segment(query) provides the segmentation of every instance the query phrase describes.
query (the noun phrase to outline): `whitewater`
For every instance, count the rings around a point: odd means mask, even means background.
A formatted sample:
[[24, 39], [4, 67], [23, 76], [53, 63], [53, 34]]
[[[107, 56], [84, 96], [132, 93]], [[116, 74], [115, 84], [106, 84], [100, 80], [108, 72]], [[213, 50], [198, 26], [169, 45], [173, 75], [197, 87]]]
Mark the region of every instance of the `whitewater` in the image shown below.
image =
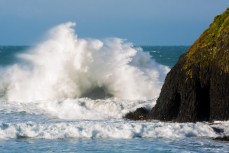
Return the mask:
[[[158, 97], [166, 75], [169, 72], [170, 68], [155, 61], [149, 53], [127, 41], [119, 38], [109, 38], [101, 40], [97, 39], [84, 39], [77, 36], [75, 30], [75, 23], [69, 22], [57, 26], [51, 29], [42, 41], [35, 46], [28, 48], [22, 52], [15, 54], [17, 61], [7, 66], [3, 65], [0, 66], [0, 141], [6, 141], [11, 143], [18, 139], [51, 140], [50, 144], [56, 140], [62, 139], [62, 143], [69, 139], [80, 140], [78, 139], [115, 140], [122, 142], [123, 139], [128, 140], [133, 140], [138, 139], [143, 141], [162, 140], [161, 145], [169, 140], [183, 140], [176, 145], [184, 143], [187, 139], [194, 138], [204, 145], [209, 144], [217, 145], [210, 139], [229, 134], [229, 121], [209, 123], [208, 122], [186, 123], [180, 123], [162, 122], [154, 120], [148, 121], [132, 121], [122, 118], [125, 114], [138, 108], [144, 107], [150, 110], [155, 104]], [[220, 143], [221, 149], [214, 150], [224, 152], [229, 149], [228, 145]], [[192, 144], [187, 143], [187, 146], [192, 148]], [[214, 129], [221, 130], [216, 132]]]
[[78, 39], [73, 29], [75, 23], [67, 23], [53, 28], [49, 33], [46, 40], [26, 53], [18, 55], [27, 65], [15, 64], [4, 73], [1, 85], [5, 94], [8, 101], [27, 101], [48, 100], [87, 97], [94, 92], [98, 92], [102, 96], [106, 96], [123, 99], [131, 99], [154, 98], [158, 96], [162, 84], [165, 76], [169, 69], [166, 67], [158, 64], [150, 58], [149, 54], [145, 53], [140, 49], [134, 48], [131, 43], [126, 43], [122, 40], [117, 38], [112, 38], [104, 40], [92, 40]]

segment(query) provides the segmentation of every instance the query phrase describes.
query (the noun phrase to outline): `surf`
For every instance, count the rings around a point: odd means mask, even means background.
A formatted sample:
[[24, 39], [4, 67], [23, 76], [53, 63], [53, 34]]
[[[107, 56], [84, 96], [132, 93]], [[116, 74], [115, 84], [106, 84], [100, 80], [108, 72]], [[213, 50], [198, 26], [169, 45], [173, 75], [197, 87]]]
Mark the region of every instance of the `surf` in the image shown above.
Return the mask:
[[85, 97], [93, 99], [99, 99], [114, 98], [131, 100], [146, 99], [152, 99], [158, 97], [165, 76], [170, 69], [166, 66], [160, 65], [153, 60], [149, 54], [141, 49], [136, 47], [131, 43], [119, 38], [109, 38], [101, 40], [97, 39], [88, 39], [78, 38], [78, 37], [74, 29], [76, 24], [72, 22], [68, 22], [57, 26], [51, 29], [44, 40], [25, 52], [17, 55], [21, 62], [8, 67], [1, 70], [0, 91], [2, 99], [9, 101], [19, 101], [28, 102], [50, 100], [60, 100], [80, 98]]

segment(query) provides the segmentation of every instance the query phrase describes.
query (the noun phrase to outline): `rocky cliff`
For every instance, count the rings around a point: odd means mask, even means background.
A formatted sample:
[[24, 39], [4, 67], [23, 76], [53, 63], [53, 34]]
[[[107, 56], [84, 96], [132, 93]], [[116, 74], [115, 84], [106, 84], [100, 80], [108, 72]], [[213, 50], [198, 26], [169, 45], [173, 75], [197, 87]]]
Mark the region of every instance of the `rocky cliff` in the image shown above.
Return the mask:
[[156, 105], [151, 111], [150, 118], [166, 121], [188, 122], [220, 120], [229, 120], [229, 8], [222, 14], [215, 17], [214, 21], [206, 31], [202, 34], [185, 54], [180, 57], [177, 63], [168, 74], [166, 78]]

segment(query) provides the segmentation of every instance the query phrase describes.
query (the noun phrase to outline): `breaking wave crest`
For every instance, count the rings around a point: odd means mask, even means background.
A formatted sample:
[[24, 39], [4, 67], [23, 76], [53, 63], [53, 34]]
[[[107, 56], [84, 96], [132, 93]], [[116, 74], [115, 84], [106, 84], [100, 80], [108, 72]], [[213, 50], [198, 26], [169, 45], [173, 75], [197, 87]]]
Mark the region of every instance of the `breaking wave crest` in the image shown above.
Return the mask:
[[[32, 122], [22, 123], [0, 123], [0, 139], [17, 138], [40, 138], [44, 139], [77, 138], [113, 138], [121, 139], [144, 138], [170, 138], [168, 139], [191, 137], [210, 137], [214, 138], [220, 135], [216, 134], [212, 128], [208, 124], [204, 123], [165, 123], [156, 121], [150, 122], [135, 122], [113, 121], [107, 121], [101, 122], [93, 121], [95, 122], [85, 121], [79, 122], [67, 122], [51, 123], [48, 124], [44, 123], [36, 123]], [[225, 124], [225, 130], [228, 126], [228, 123], [222, 123], [222, 125]]]
[[160, 65], [150, 58], [150, 55], [139, 48], [135, 48], [132, 44], [118, 38], [112, 38], [103, 40], [91, 39], [81, 39], [76, 36], [74, 29], [75, 23], [68, 22], [53, 28], [48, 34], [47, 39], [25, 53], [18, 55], [23, 62], [1, 70], [0, 89], [0, 96], [9, 101], [26, 101], [49, 100], [57, 100], [71, 98], [87, 97], [96, 99], [111, 98], [127, 99], [131, 100], [135, 99], [148, 99], [157, 97], [159, 93], [166, 74], [170, 68]]

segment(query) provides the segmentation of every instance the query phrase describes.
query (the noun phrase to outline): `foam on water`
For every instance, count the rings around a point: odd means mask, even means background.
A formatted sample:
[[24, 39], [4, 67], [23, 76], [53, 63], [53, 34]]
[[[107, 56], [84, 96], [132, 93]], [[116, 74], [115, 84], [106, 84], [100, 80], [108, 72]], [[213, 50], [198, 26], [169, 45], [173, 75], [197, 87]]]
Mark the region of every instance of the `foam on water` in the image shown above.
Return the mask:
[[140, 107], [145, 107], [151, 109], [155, 104], [155, 100], [143, 100], [145, 101], [138, 100], [132, 101], [134, 100], [116, 100], [112, 99], [98, 100], [94, 100], [86, 98], [82, 98], [78, 99], [68, 99], [61, 101], [41, 101], [29, 103], [11, 102], [4, 102], [6, 103], [1, 102], [1, 106], [0, 110], [4, 111], [4, 113], [9, 113], [13, 112], [14, 113], [23, 112], [31, 114], [38, 114], [38, 115], [42, 114], [53, 117], [66, 120], [94, 120], [115, 119], [119, 119], [123, 117], [127, 113], [135, 110]]
[[[86, 98], [80, 99], [67, 99], [63, 101], [48, 101], [28, 103], [8, 103], [10, 102], [1, 103], [1, 107], [0, 112], [7, 115], [9, 118], [0, 120], [0, 139], [19, 138], [53, 139], [72, 138], [110, 138], [121, 139], [144, 138], [170, 138], [168, 139], [191, 137], [203, 137], [212, 138], [229, 134], [229, 121], [223, 122], [207, 123], [203, 122], [193, 123], [183, 123], [161, 122], [153, 120], [149, 121], [140, 121], [136, 122], [123, 119], [122, 116], [128, 112], [142, 106], [147, 106], [150, 108], [155, 104], [150, 101], [118, 101], [110, 99], [102, 100], [93, 100]], [[212, 128], [221, 129], [221, 132], [217, 132]]]
[[208, 124], [204, 123], [166, 123], [154, 121], [150, 122], [134, 122], [117, 120], [115, 121], [110, 121], [106, 120], [102, 122], [100, 121], [61, 122], [59, 123], [48, 123], [50, 124], [42, 123], [38, 123], [30, 122], [13, 124], [15, 123], [0, 123], [0, 138], [4, 139], [7, 138], [41, 138], [48, 139], [71, 138], [109, 138], [128, 139], [140, 137], [147, 138], [168, 138], [173, 139], [173, 138], [196, 137], [214, 137], [218, 136]]
[[143, 51], [139, 48], [134, 48], [132, 44], [124, 41], [118, 38], [112, 38], [103, 40], [89, 39], [81, 39], [76, 36], [73, 28], [75, 24], [70, 22], [65, 24], [60, 25], [52, 29], [49, 33], [46, 40], [41, 43], [34, 48], [31, 49], [26, 53], [18, 55], [24, 61], [24, 64], [16, 64], [7, 69], [4, 73], [0, 83], [0, 87], [2, 93], [7, 93], [3, 96], [10, 101], [26, 101], [28, 102], [40, 100], [56, 100], [70, 98], [79, 98], [89, 94], [93, 91], [98, 89], [103, 94], [117, 98], [124, 99], [136, 99], [153, 98], [157, 97], [159, 93], [166, 74], [168, 72], [169, 68], [156, 63], [155, 61], [151, 59], [149, 54]]
[[121, 118], [127, 113], [136, 109], [137, 108], [141, 107], [145, 107], [152, 108], [155, 103], [156, 102], [148, 101], [127, 101], [108, 100], [110, 99], [105, 100], [101, 100], [81, 99], [67, 99], [69, 100], [61, 101], [55, 101], [40, 103], [37, 105], [39, 109], [46, 113], [50, 114], [48, 115], [56, 116], [61, 119], [80, 120], [94, 120], [113, 119], [117, 119]]

